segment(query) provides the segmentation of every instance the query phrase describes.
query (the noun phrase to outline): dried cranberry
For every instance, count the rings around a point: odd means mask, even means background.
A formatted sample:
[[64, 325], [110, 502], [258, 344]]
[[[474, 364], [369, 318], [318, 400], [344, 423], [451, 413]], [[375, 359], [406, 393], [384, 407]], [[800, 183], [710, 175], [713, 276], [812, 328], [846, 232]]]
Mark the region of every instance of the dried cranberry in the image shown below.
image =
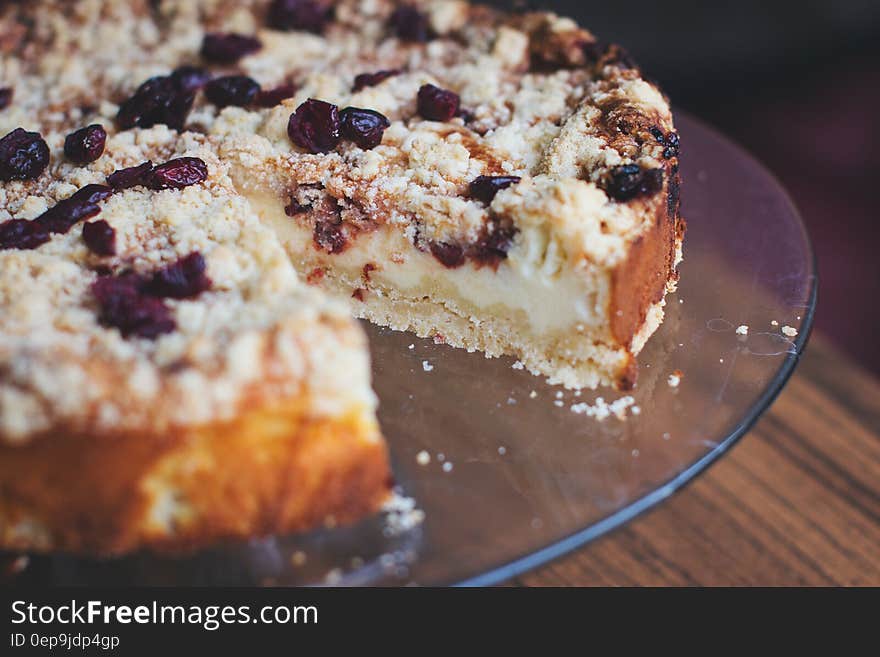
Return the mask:
[[311, 205], [306, 205], [299, 203], [296, 199], [291, 199], [290, 203], [284, 208], [286, 215], [292, 217], [306, 212], [311, 209]]
[[261, 49], [262, 43], [255, 37], [232, 33], [211, 33], [205, 35], [201, 49], [201, 54], [205, 59], [213, 62], [227, 64], [236, 62], [243, 57]]
[[44, 232], [51, 234], [62, 234], [67, 232], [79, 221], [93, 217], [100, 212], [100, 208], [96, 203], [78, 202], [67, 199], [60, 202], [33, 220], [34, 225]]
[[481, 175], [472, 181], [469, 185], [469, 195], [487, 205], [490, 205], [495, 196], [499, 191], [519, 182], [522, 179], [518, 176], [489, 176]]
[[93, 124], [69, 134], [65, 139], [64, 148], [65, 156], [74, 163], [84, 164], [95, 161], [103, 154], [107, 135], [105, 129], [100, 124]]
[[426, 84], [420, 87], [417, 97], [417, 105], [418, 113], [426, 119], [437, 121], [447, 121], [453, 118], [459, 110], [459, 96], [454, 92], [437, 87], [431, 84]]
[[253, 103], [260, 107], [268, 108], [277, 106], [284, 100], [293, 97], [296, 92], [296, 87], [291, 84], [283, 84], [272, 89], [259, 91], [254, 98]]
[[0, 224], [0, 249], [34, 249], [50, 240], [50, 234], [35, 222], [21, 219], [13, 219]]
[[206, 263], [204, 257], [198, 252], [193, 252], [154, 273], [152, 278], [144, 287], [145, 293], [159, 297], [167, 297], [179, 299], [194, 297], [211, 287], [212, 281], [206, 274]]
[[99, 305], [99, 320], [102, 325], [117, 328], [124, 337], [132, 336], [153, 339], [162, 334], [172, 332], [176, 326], [169, 307], [160, 299], [144, 295], [141, 291], [145, 280], [136, 274], [130, 273], [117, 276], [101, 276], [91, 285], [91, 290]]
[[298, 107], [289, 119], [288, 128], [288, 135], [293, 143], [313, 153], [322, 153], [332, 151], [339, 143], [341, 138], [340, 129], [340, 120], [337, 106], [320, 100], [309, 99]]
[[333, 14], [333, 7], [326, 2], [319, 0], [274, 0], [269, 10], [268, 19], [270, 27], [281, 31], [300, 30], [315, 33], [321, 33], [328, 22], [332, 20]]
[[313, 241], [318, 248], [328, 253], [333, 254], [341, 253], [347, 246], [347, 237], [343, 227], [343, 223], [341, 217], [337, 216], [320, 217], [314, 226], [313, 235]]
[[183, 157], [171, 160], [154, 168], [147, 177], [146, 184], [152, 190], [179, 189], [202, 182], [208, 177], [207, 164], [199, 158], [193, 157]]
[[463, 249], [458, 245], [440, 242], [430, 242], [429, 247], [433, 256], [447, 268], [456, 268], [462, 265], [465, 260], [465, 254]]
[[487, 226], [485, 235], [471, 250], [471, 255], [481, 265], [485, 264], [496, 268], [501, 261], [507, 258], [507, 254], [513, 243], [517, 231], [511, 221], [493, 217]]
[[428, 17], [413, 6], [406, 5], [398, 8], [392, 13], [389, 20], [389, 24], [396, 36], [403, 41], [418, 42], [426, 42], [432, 37]]
[[131, 167], [120, 169], [107, 176], [107, 183], [115, 190], [120, 190], [130, 188], [139, 185], [146, 185], [148, 177], [154, 166], [150, 160], [139, 165]]
[[36, 179], [45, 169], [49, 162], [49, 148], [39, 133], [26, 131], [21, 128], [17, 128], [0, 139], [0, 181], [27, 180]]
[[678, 155], [680, 146], [680, 139], [678, 134], [674, 132], [666, 134], [658, 127], [652, 126], [649, 130], [652, 135], [660, 145], [665, 146], [662, 155], [664, 159], [669, 159]]
[[246, 106], [252, 102], [260, 90], [260, 85], [250, 77], [242, 75], [234, 75], [215, 79], [207, 83], [204, 90], [207, 99], [219, 108], [230, 106]]
[[384, 131], [390, 126], [389, 120], [382, 114], [373, 110], [351, 107], [346, 107], [340, 113], [340, 128], [342, 137], [351, 141], [364, 150], [369, 150], [381, 143]]
[[666, 147], [663, 152], [663, 158], [668, 159], [678, 156], [680, 149], [680, 139], [678, 133], [672, 132], [666, 136]]
[[115, 255], [116, 251], [116, 234], [114, 229], [104, 219], [83, 224], [82, 238], [90, 250], [97, 255], [110, 256]]
[[181, 130], [194, 101], [196, 90], [180, 86], [186, 81], [180, 80], [175, 81], [171, 76], [158, 76], [149, 79], [140, 85], [133, 95], [120, 105], [116, 119], [117, 124], [122, 130], [137, 127], [147, 128], [163, 123], [174, 129]]
[[14, 91], [12, 87], [4, 87], [0, 89], [0, 110], [4, 109], [10, 105], [13, 99]]
[[385, 80], [391, 77], [396, 76], [403, 72], [399, 69], [392, 69], [390, 70], [382, 70], [372, 73], [365, 73], [357, 75], [354, 80], [353, 91], [358, 91], [366, 87], [376, 86]]
[[659, 191], [662, 186], [663, 178], [663, 169], [644, 169], [636, 164], [628, 164], [614, 167], [609, 171], [603, 182], [604, 189], [612, 198], [618, 201], [627, 201], [640, 196], [650, 196]]
[[192, 66], [180, 66], [171, 73], [170, 78], [179, 90], [184, 91], [196, 91], [202, 88], [211, 78], [211, 74], [203, 68]]
[[113, 191], [108, 185], [96, 184], [93, 183], [85, 186], [76, 191], [67, 201], [72, 201], [78, 203], [96, 203], [105, 200], [111, 196]]
[[70, 197], [59, 202], [32, 221], [37, 228], [47, 233], [66, 233], [72, 226], [81, 221], [97, 215], [100, 211], [99, 202], [104, 200], [112, 194], [112, 189], [106, 185], [90, 184], [80, 189]]

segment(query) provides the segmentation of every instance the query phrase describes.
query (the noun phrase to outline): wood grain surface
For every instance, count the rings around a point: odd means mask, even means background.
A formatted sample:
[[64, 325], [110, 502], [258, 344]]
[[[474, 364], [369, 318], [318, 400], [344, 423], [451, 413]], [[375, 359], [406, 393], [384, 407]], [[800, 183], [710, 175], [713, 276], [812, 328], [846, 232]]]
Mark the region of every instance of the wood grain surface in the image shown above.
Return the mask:
[[684, 490], [648, 514], [559, 561], [510, 582], [527, 586], [598, 585], [646, 586], [677, 585], [880, 585], [880, 382], [835, 351], [828, 342], [814, 334], [794, 374], [774, 404], [730, 453]]

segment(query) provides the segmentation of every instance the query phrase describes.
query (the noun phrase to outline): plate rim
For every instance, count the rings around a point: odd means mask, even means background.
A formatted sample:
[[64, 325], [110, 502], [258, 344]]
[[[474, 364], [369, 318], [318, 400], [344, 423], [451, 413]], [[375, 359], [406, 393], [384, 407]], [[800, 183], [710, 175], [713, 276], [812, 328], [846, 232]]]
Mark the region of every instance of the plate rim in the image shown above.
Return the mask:
[[636, 500], [596, 522], [549, 544], [477, 574], [449, 582], [448, 586], [463, 587], [494, 586], [559, 559], [603, 536], [607, 535], [650, 510], [687, 486], [732, 448], [754, 425], [763, 414], [773, 403], [792, 375], [812, 332], [818, 294], [818, 263], [810, 236], [796, 203], [775, 174], [745, 148], [705, 121], [685, 111], [675, 110], [674, 114], [723, 142], [770, 181], [788, 206], [802, 233], [812, 273], [807, 304], [794, 345], [794, 350], [787, 353], [779, 368], [761, 394], [725, 439], [673, 477]]

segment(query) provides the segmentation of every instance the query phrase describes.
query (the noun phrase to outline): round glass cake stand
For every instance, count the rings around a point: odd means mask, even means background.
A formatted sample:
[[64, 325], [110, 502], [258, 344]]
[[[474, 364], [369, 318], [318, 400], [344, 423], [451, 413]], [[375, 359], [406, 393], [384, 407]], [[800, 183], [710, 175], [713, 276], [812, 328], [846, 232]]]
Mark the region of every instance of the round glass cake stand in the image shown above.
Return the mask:
[[[185, 558], [169, 559], [143, 554], [105, 562], [62, 556], [32, 557], [27, 568], [12, 579], [19, 583], [69, 584], [234, 585], [246, 584], [435, 585], [486, 585], [501, 582], [560, 556], [625, 523], [674, 493], [721, 456], [742, 436], [776, 397], [795, 367], [810, 331], [816, 298], [816, 270], [809, 239], [793, 203], [775, 179], [748, 154], [696, 120], [679, 113], [677, 121], [681, 134], [682, 212], [688, 223], [679, 291], [668, 298], [666, 320], [639, 356], [639, 383], [633, 394], [638, 414], [630, 407], [624, 422], [612, 416], [602, 421], [571, 410], [600, 396], [610, 403], [624, 394], [608, 389], [575, 395], [513, 366], [513, 358], [489, 359], [406, 334], [368, 326], [374, 365], [374, 385], [381, 401], [380, 417], [400, 489], [425, 514], [422, 522], [408, 528], [413, 513], [370, 518], [352, 527], [328, 529], [297, 537], [279, 537], [215, 549]], [[669, 384], [672, 373], [681, 375], [678, 386]]]

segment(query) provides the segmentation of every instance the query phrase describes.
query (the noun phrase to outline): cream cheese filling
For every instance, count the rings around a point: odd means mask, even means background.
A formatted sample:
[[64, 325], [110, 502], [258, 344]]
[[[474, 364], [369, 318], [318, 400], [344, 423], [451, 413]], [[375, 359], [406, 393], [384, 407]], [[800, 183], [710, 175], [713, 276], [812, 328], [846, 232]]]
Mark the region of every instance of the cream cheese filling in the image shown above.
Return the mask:
[[[400, 295], [418, 298], [451, 292], [456, 298], [452, 302], [465, 312], [502, 313], [520, 318], [534, 335], [575, 332], [596, 334], [600, 329], [603, 338], [607, 331], [608, 275], [592, 275], [585, 269], [558, 269], [551, 271], [532, 258], [526, 245], [516, 245], [496, 270], [489, 266], [477, 267], [470, 262], [456, 268], [446, 268], [430, 254], [417, 250], [399, 227], [385, 226], [357, 235], [342, 253], [329, 254], [315, 248], [311, 228], [284, 213], [282, 200], [274, 193], [248, 189], [246, 194], [252, 207], [267, 225], [273, 229], [293, 259], [295, 266], [305, 278], [313, 268], [324, 266], [346, 275], [349, 280], [358, 281], [366, 264], [376, 266], [369, 273], [369, 283], [393, 289]], [[475, 315], [472, 320], [479, 324], [480, 317]]]

